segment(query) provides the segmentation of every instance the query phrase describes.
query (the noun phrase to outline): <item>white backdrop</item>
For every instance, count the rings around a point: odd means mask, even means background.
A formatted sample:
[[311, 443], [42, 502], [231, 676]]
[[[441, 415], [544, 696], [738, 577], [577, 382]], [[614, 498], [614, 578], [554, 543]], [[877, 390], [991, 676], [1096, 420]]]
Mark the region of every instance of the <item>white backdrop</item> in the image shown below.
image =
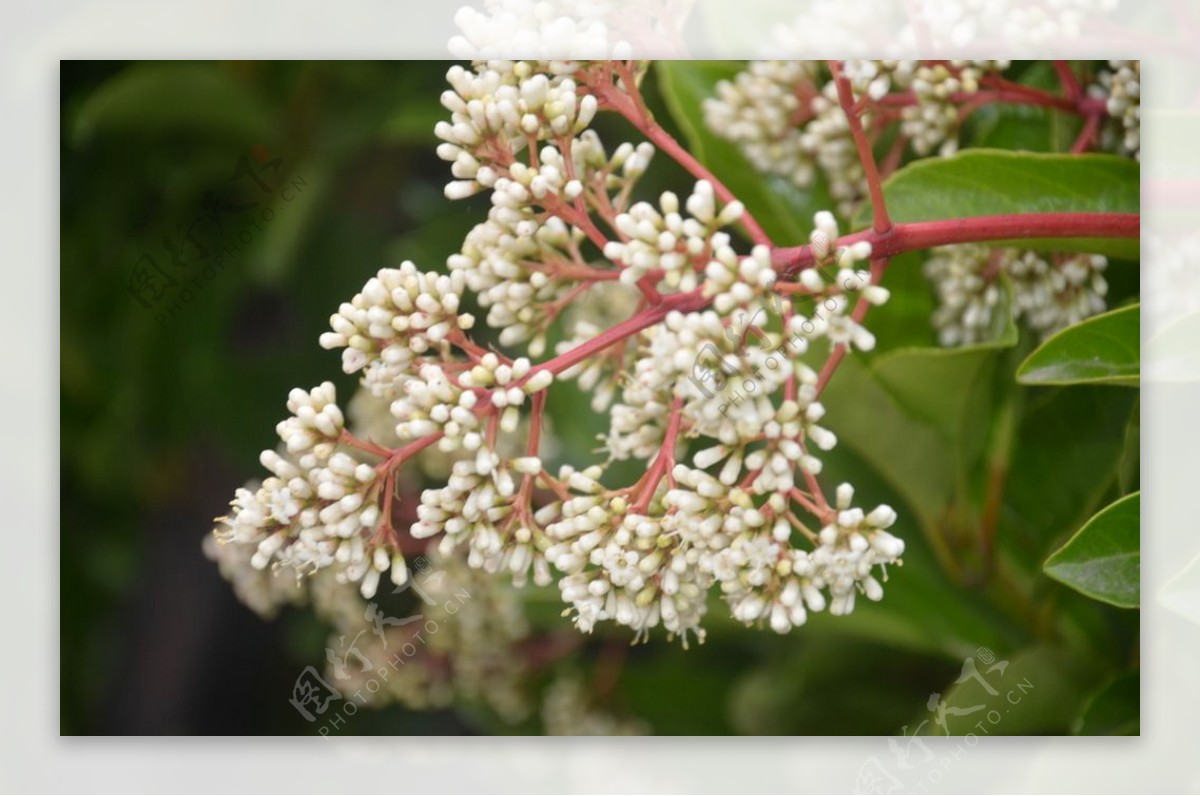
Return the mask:
[[[467, 738], [154, 740], [58, 738], [58, 449], [58, 380], [58, 60], [82, 58], [446, 58], [460, 0], [448, 3], [368, 2], [80, 0], [76, 2], [6, 4], [0, 12], [0, 160], [5, 308], [2, 318], [6, 355], [3, 400], [9, 455], [0, 461], [0, 483], [7, 512], [0, 565], [0, 604], [10, 631], [0, 665], [0, 786], [6, 790], [205, 791], [597, 792], [850, 791], [865, 760], [890, 755], [883, 738], [526, 739]], [[539, 4], [583, 16], [618, 5], [605, 28], [580, 17], [581, 29], [631, 43], [637, 57], [751, 57], [940, 56], [1139, 58], [1143, 59], [1144, 338], [1200, 303], [1200, 250], [1194, 224], [1200, 202], [1199, 37], [1187, 2], [913, 0], [891, 3], [838, 0], [699, 0], [680, 36], [664, 36], [690, 2], [575, 1]], [[929, 739], [942, 771], [901, 785], [913, 792], [1148, 792], [1200, 790], [1196, 708], [1200, 703], [1200, 523], [1191, 505], [1200, 447], [1200, 381], [1187, 381], [1188, 361], [1147, 351], [1143, 397], [1143, 736], [1139, 739], [985, 738], [969, 749], [958, 739]], [[519, 13], [505, 23], [528, 32], [503, 40], [551, 52], [565, 40], [545, 42]], [[925, 9], [915, 25], [907, 13]], [[529, 10], [532, 1], [505, 4]]]

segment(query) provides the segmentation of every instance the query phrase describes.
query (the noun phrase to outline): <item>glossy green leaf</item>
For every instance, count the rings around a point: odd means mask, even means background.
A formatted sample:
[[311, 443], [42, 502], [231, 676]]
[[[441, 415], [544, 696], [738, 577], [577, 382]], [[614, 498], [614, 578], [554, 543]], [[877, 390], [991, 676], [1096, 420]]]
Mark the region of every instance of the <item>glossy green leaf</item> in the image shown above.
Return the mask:
[[[908, 164], [885, 181], [884, 192], [890, 215], [895, 222], [913, 222], [1020, 213], [1140, 213], [1140, 165], [1134, 160], [1107, 155], [1057, 155], [977, 149], [963, 151], [951, 157], [923, 159]], [[1138, 259], [1140, 249], [1138, 239], [1108, 238], [1023, 239], [1006, 242], [1037, 250], [1094, 252], [1128, 259]], [[872, 216], [869, 203], [855, 216], [855, 227], [868, 227]]]
[[1072, 735], [1089, 736], [1140, 736], [1140, 672], [1134, 671], [1119, 676], [1091, 696], [1085, 705], [1083, 710], [1073, 723], [1071, 729]]
[[1019, 383], [1030, 385], [1109, 384], [1138, 387], [1139, 383], [1140, 359], [1140, 306], [1134, 305], [1092, 317], [1059, 332], [1047, 340], [1024, 361], [1016, 373]]
[[1053, 543], [1076, 530], [1097, 511], [1116, 478], [1125, 451], [1127, 426], [1137, 396], [1132, 391], [1095, 387], [1081, 387], [1048, 390], [1027, 396], [1028, 402], [1017, 432], [1004, 492], [1004, 502], [997, 538], [1008, 554], [1031, 579], [1037, 577]]
[[1140, 492], [1121, 499], [1099, 512], [1062, 547], [1048, 558], [1044, 566], [1046, 574], [1092, 598], [1121, 607], [1136, 608], [1140, 603]]
[[893, 349], [866, 362], [860, 357], [847, 357], [822, 397], [829, 405], [838, 407], [825, 421], [838, 435], [840, 440], [876, 469], [884, 480], [918, 513], [916, 518], [930, 540], [943, 540], [948, 524], [956, 524], [956, 504], [965, 499], [961, 474], [974, 465], [982, 451], [992, 407], [991, 383], [998, 352], [1013, 346], [1018, 338], [1008, 310], [1010, 294], [1006, 286], [996, 317], [998, 327], [991, 342], [951, 349], [934, 347]]
[[682, 132], [690, 152], [716, 175], [743, 203], [777, 245], [794, 245], [806, 242], [812, 227], [812, 217], [816, 211], [831, 208], [832, 204], [820, 180], [810, 189], [801, 189], [781, 177], [761, 174], [750, 165], [736, 145], [717, 136], [708, 128], [704, 120], [703, 101], [715, 95], [715, 86], [720, 80], [733, 78], [744, 64], [730, 61], [655, 61], [655, 70], [661, 92], [672, 117]]

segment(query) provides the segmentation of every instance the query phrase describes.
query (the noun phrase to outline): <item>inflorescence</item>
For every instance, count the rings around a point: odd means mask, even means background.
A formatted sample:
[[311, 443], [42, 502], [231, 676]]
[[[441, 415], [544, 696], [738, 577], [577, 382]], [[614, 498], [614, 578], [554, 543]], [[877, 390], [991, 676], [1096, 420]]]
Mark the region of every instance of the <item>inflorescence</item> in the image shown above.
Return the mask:
[[[448, 273], [423, 272], [410, 262], [382, 270], [332, 316], [320, 345], [341, 352], [344, 372], [357, 375], [368, 400], [390, 407], [383, 441], [363, 439], [348, 430], [331, 384], [289, 396], [290, 417], [278, 425], [280, 447], [261, 456], [271, 476], [255, 487], [239, 490], [215, 537], [250, 555], [213, 552], [263, 611], [295, 596], [291, 587], [271, 590], [236, 566], [354, 585], [368, 601], [386, 580], [401, 588], [409, 576], [406, 555], [429, 538], [442, 558], [464, 555], [467, 566], [523, 584], [556, 585], [577, 628], [588, 633], [601, 621], [622, 624], [644, 639], [658, 626], [674, 637], [701, 639], [710, 591], [723, 597], [736, 620], [786, 633], [814, 611], [851, 612], [857, 595], [880, 600], [888, 564], [898, 564], [905, 545], [888, 531], [896, 517], [891, 508], [855, 509], [849, 484], [828, 504], [815, 479], [837, 437], [824, 426], [818, 375], [806, 356], [820, 344], [868, 351], [876, 342], [853, 311], [859, 303], [882, 304], [889, 296], [862, 267], [872, 252], [865, 242], [841, 248], [833, 214], [818, 213], [811, 244], [817, 264], [781, 294], [767, 245], [740, 252], [734, 228], [747, 220], [744, 207], [702, 174], [686, 197], [666, 192], [653, 201], [635, 199], [635, 189], [657, 151], [649, 142], [621, 142], [607, 149], [590, 125], [600, 109], [638, 109], [637, 62], [481, 61], [449, 69], [438, 155], [451, 164], [450, 200], [488, 192], [492, 208], [448, 262]], [[548, 470], [540, 445], [546, 391], [552, 384], [576, 380], [611, 417], [600, 463]], [[504, 350], [524, 345], [530, 358], [542, 355], [554, 324], [564, 327], [554, 358], [541, 364], [480, 346], [468, 337], [477, 320], [462, 309], [473, 297]], [[445, 485], [402, 498], [403, 464], [433, 456], [447, 457]], [[612, 323], [661, 307], [660, 321], [603, 346]], [[644, 460], [645, 476], [628, 487], [609, 487], [606, 473], [613, 462]]]

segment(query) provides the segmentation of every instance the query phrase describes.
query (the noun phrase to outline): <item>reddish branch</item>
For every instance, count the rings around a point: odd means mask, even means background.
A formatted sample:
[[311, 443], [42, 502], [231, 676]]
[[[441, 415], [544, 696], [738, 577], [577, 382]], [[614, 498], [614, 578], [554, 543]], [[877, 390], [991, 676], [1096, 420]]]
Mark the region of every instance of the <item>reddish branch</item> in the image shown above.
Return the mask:
[[1072, 101], [1078, 101], [1083, 95], [1083, 90], [1079, 80], [1072, 70], [1068, 61], [1062, 60], [1056, 60], [1053, 63], [1064, 92], [1067, 98]]
[[[1047, 213], [1043, 214], [1011, 214], [895, 224], [886, 234], [869, 230], [842, 237], [837, 244], [845, 246], [864, 240], [871, 243], [874, 257], [891, 257], [911, 251], [952, 244], [1035, 238], [1137, 238], [1140, 233], [1140, 218], [1138, 214], [1114, 213]], [[790, 277], [814, 263], [812, 250], [807, 246], [775, 249], [772, 256], [773, 264], [782, 277]]]
[[839, 101], [847, 117], [848, 124], [858, 152], [868, 185], [873, 211], [873, 227], [876, 232], [883, 233], [891, 228], [891, 222], [887, 211], [882, 188], [882, 182], [871, 146], [866, 137], [861, 120], [861, 110], [856, 107], [850, 82], [843, 72], [841, 62], [837, 61], [828, 61], [836, 85]]
[[[709, 182], [713, 187], [715, 196], [727, 204], [738, 200], [730, 189], [657, 123], [647, 110], [631, 71], [627, 65], [619, 63], [614, 67], [621, 80], [619, 88], [609, 77], [594, 82], [589, 85], [603, 106], [618, 112], [634, 125], [660, 150], [664, 152], [695, 177]], [[755, 218], [747, 211], [740, 220], [751, 240], [756, 244], [772, 246], [772, 241]]]

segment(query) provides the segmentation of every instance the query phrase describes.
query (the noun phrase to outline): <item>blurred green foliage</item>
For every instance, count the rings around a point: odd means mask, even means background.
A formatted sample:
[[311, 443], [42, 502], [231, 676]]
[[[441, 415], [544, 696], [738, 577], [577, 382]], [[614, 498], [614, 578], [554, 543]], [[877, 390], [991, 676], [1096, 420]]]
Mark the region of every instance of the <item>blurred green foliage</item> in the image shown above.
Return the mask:
[[[63, 63], [61, 82], [61, 432], [62, 436], [61, 711], [63, 734], [107, 731], [105, 712], [137, 652], [127, 642], [138, 601], [163, 598], [174, 633], [203, 632], [196, 608], [171, 591], [151, 590], [164, 559], [152, 553], [165, 537], [178, 539], [184, 563], [169, 565], [168, 583], [192, 570], [215, 576], [198, 545], [235, 486], [258, 474], [257, 452], [269, 445], [289, 388], [333, 380], [347, 397], [354, 384], [315, 342], [332, 311], [380, 267], [410, 258], [425, 268], [440, 267], [486, 210], [486, 198], [452, 203], [441, 197], [449, 169], [433, 155], [445, 64], [341, 62]], [[895, 261], [886, 280], [894, 299], [869, 319], [881, 345], [869, 358], [849, 359], [828, 393], [829, 420], [843, 441], [825, 464], [828, 483], [852, 479], [864, 504], [887, 502], [898, 508], [908, 551], [881, 604], [865, 603], [850, 617], [817, 616], [787, 637], [741, 628], [714, 600], [707, 644], [685, 652], [661, 639], [626, 651], [607, 707], [641, 716], [657, 733], [887, 734], [930, 721], [929, 695], [937, 692], [952, 705], [980, 702], [959, 680], [964, 659], [983, 652], [1011, 662], [1003, 681], [1030, 679], [1019, 718], [992, 728], [992, 733], [1136, 730], [1137, 614], [1092, 601], [1044, 576], [1041, 564], [1098, 509], [1138, 487], [1136, 391], [1102, 386], [1022, 387], [1015, 369], [1035, 345], [1025, 330], [1001, 329], [996, 343], [950, 352], [935, 348], [928, 320], [933, 301], [914, 254]], [[734, 188], [783, 244], [803, 241], [812, 211], [828, 205], [820, 183], [810, 192], [755, 176], [733, 148], [702, 130], [696, 103], [737, 64], [667, 63], [647, 76], [647, 94], [658, 117]], [[237, 727], [244, 733], [312, 732], [285, 704], [297, 672], [323, 660], [324, 631], [302, 611], [287, 613], [260, 710]], [[1070, 119], [1042, 110], [1014, 115], [999, 107], [971, 120], [967, 144], [1061, 152], [1071, 144]], [[536, 722], [510, 728], [468, 709], [455, 718], [390, 709], [359, 718], [350, 732], [537, 732]], [[564, 461], [589, 462], [605, 423], [571, 385], [557, 385], [550, 406]], [[199, 237], [209, 256], [176, 268], [163, 244], [208, 212], [213, 194], [261, 204]], [[256, 667], [233, 640], [210, 658], [205, 698], [216, 713], [236, 710], [233, 691], [210, 685], [238, 667]], [[147, 310], [128, 288], [133, 269], [146, 254], [180, 283]], [[1116, 261], [1109, 267], [1110, 307], [1137, 298], [1137, 263]], [[639, 190], [648, 197], [667, 187], [686, 190], [687, 177], [663, 159]], [[600, 650], [626, 637], [618, 630], [591, 640], [573, 663], [591, 669]], [[1015, 64], [1011, 75], [1035, 86], [1048, 78], [1043, 65]], [[605, 117], [597, 126], [606, 141], [630, 134], [623, 122]], [[543, 628], [565, 627], [557, 607], [530, 613]], [[243, 159], [270, 191], [246, 175], [231, 181]], [[184, 722], [173, 731], [200, 732], [215, 726]], [[628, 467], [612, 475], [632, 481], [638, 473]]]

